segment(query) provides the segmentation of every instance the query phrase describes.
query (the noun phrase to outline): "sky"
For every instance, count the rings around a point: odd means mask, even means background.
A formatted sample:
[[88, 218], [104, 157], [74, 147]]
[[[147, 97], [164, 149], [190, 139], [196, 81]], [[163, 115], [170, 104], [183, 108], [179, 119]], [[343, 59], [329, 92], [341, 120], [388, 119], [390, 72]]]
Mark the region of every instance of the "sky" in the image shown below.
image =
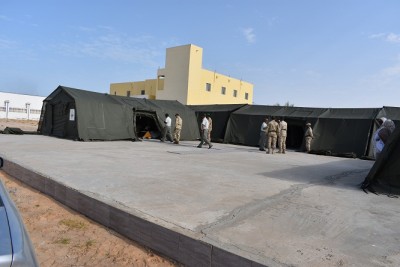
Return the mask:
[[246, 81], [254, 85], [254, 104], [263, 105], [288, 104], [305, 107], [361, 108], [365, 107], [400, 106], [400, 0], [245, 0], [211, 0], [193, 1], [189, 0], [147, 1], [122, 0], [0, 0], [0, 91], [42, 96], [47, 96], [60, 85], [108, 94], [110, 83], [138, 81], [157, 78], [157, 68], [164, 68], [166, 48], [189, 44], [193, 44], [203, 48], [203, 68]]

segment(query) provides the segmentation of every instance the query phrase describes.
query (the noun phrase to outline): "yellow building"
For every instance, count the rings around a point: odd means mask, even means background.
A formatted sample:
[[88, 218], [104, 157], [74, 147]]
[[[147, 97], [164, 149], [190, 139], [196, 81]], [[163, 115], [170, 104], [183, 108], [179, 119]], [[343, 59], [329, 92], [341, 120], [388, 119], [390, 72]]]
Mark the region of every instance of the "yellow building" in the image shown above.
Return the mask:
[[143, 81], [119, 83], [112, 83], [110, 86], [110, 94], [128, 96], [142, 97], [151, 99], [176, 100], [187, 105], [218, 104], [252, 104], [253, 100], [253, 84], [212, 71], [206, 70], [202, 68], [202, 60], [203, 48], [190, 44], [166, 49], [166, 57], [165, 68], [157, 70], [157, 79], [151, 79]]

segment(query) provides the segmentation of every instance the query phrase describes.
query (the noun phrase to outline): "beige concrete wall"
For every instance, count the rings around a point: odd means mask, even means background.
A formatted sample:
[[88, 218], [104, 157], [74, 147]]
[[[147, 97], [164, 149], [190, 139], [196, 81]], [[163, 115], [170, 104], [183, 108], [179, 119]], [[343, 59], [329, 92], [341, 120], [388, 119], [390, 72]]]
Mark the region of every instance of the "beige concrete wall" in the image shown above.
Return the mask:
[[[129, 90], [131, 95], [140, 95], [141, 90], [145, 90], [151, 99], [176, 100], [184, 104], [188, 104], [192, 105], [199, 104], [234, 104], [243, 103], [252, 104], [253, 100], [253, 84], [215, 72], [202, 69], [203, 49], [192, 44], [182, 46], [167, 48], [166, 55], [165, 68], [158, 69], [157, 74], [157, 79], [147, 80], [143, 82], [114, 83], [110, 85], [110, 94], [115, 94], [125, 96]], [[211, 91], [206, 90], [206, 83], [211, 84]], [[225, 94], [222, 93], [222, 87], [225, 87]], [[233, 96], [236, 89], [237, 95]], [[245, 97], [247, 92], [247, 100]]]
[[185, 105], [187, 102], [189, 77], [190, 67], [191, 53], [192, 45], [185, 45], [183, 46], [174, 47], [166, 49], [166, 57], [165, 68], [158, 72], [158, 76], [160, 76], [162, 71], [164, 75], [164, 85], [163, 90], [157, 90], [156, 99], [177, 100]]
[[198, 101], [204, 101], [204, 95], [200, 93], [205, 91], [205, 86], [202, 81], [202, 67], [203, 49], [197, 46], [191, 45], [190, 56], [189, 77], [188, 90], [188, 95], [186, 104], [196, 103]]
[[[239, 104], [243, 103], [252, 104], [253, 94], [253, 85], [247, 82], [243, 81], [215, 72], [207, 70], [202, 69], [200, 73], [201, 75], [201, 80], [197, 89], [194, 89], [194, 87], [190, 88], [190, 96], [187, 104], [193, 105], [198, 104]], [[211, 86], [211, 91], [206, 91], [206, 85], [208, 82]], [[225, 87], [225, 94], [222, 93], [222, 87]], [[247, 92], [248, 99], [244, 98]], [[234, 95], [234, 90], [236, 90], [236, 98]]]
[[142, 95], [142, 90], [146, 91], [145, 92], [144, 95], [145, 95], [150, 99], [155, 99], [156, 97], [157, 79], [149, 79], [149, 80], [133, 82], [118, 83], [114, 83], [110, 84], [110, 94], [115, 95], [126, 96], [129, 94], [126, 92], [130, 92], [130, 96], [138, 96]]

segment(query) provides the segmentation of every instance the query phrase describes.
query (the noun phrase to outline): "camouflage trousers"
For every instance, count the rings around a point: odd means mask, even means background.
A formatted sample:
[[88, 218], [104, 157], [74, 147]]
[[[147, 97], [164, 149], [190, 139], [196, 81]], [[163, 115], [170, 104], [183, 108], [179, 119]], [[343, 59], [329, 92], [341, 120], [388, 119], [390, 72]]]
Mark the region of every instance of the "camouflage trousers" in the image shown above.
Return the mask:
[[272, 153], [273, 154], [276, 148], [277, 140], [277, 136], [276, 132], [269, 132], [268, 135], [268, 149], [267, 153], [270, 154]]
[[305, 137], [305, 140], [306, 152], [310, 152], [311, 148], [311, 143], [313, 138], [311, 137]]
[[175, 128], [174, 131], [173, 136], [175, 141], [178, 142], [180, 141], [181, 131], [181, 129], [179, 128]]
[[288, 136], [284, 135], [286, 136], [280, 136], [278, 140], [279, 148], [279, 152], [281, 153], [285, 153], [286, 151], [286, 137]]

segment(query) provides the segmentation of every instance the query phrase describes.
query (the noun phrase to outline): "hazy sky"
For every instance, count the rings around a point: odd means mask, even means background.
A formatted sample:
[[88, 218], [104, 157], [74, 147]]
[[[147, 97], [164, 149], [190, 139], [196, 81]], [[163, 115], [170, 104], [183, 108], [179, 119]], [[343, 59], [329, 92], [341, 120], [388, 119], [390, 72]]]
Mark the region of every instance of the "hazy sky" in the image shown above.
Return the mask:
[[59, 85], [101, 92], [109, 92], [109, 83], [135, 81], [156, 78], [157, 68], [164, 68], [166, 48], [192, 43], [203, 48], [203, 68], [244, 80], [254, 84], [254, 103], [264, 105], [283, 104], [288, 101], [297, 106], [324, 107], [367, 107], [400, 106], [400, 1], [396, 0], [245, 0], [204, 0], [200, 1], [180, 0], [156, 1], [108, 0], [0, 0], [0, 91], [47, 96]]

